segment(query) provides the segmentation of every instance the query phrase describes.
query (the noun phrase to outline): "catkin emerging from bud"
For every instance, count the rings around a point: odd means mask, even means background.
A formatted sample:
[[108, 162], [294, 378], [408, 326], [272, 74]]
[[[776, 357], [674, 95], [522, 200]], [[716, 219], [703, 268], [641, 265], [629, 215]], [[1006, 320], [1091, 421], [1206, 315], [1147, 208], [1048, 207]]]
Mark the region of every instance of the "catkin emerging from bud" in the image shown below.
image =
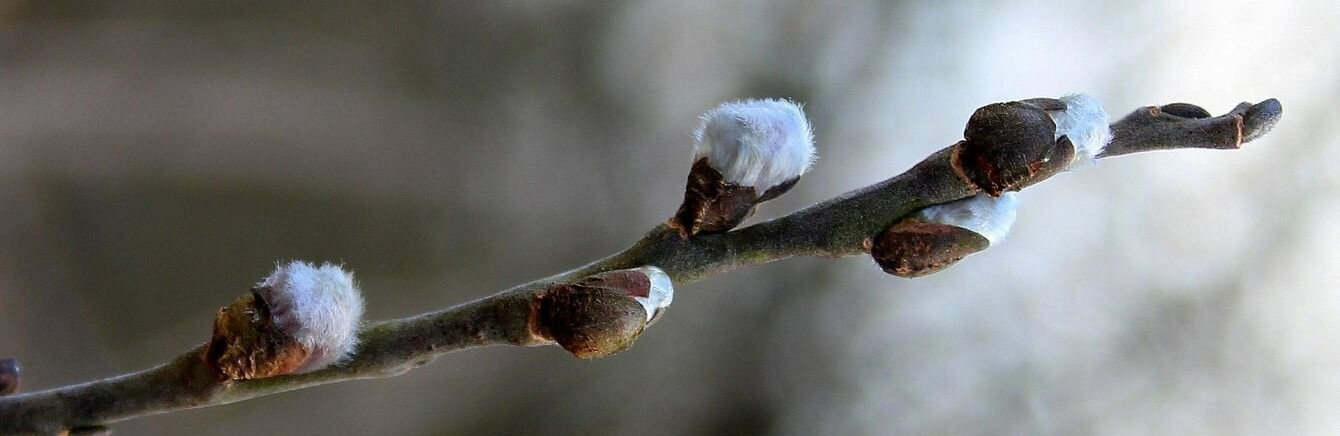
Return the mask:
[[364, 307], [363, 300], [351, 274], [334, 265], [324, 264], [319, 267], [299, 260], [279, 266], [248, 295], [238, 299], [231, 305], [220, 310], [215, 322], [214, 336], [207, 354], [208, 361], [216, 366], [223, 377], [231, 379], [253, 379], [283, 374], [314, 371], [344, 361], [354, 349]]
[[981, 194], [966, 199], [927, 207], [914, 216], [891, 225], [872, 240], [870, 248], [871, 255], [884, 271], [900, 277], [918, 277], [943, 270], [967, 256], [999, 243], [1009, 231], [1016, 217], [1017, 201], [1014, 192], [1007, 192], [998, 197]]
[[1075, 157], [1069, 168], [1093, 162], [1111, 140], [1110, 120], [1100, 101], [1093, 97], [1085, 94], [1070, 94], [1058, 99], [1066, 105], [1063, 111], [1047, 111], [1056, 124], [1056, 138], [1067, 136], [1075, 148]]
[[1085, 94], [1070, 94], [1057, 99], [1040, 98], [993, 104], [981, 107], [971, 116], [964, 133], [964, 140], [957, 144], [953, 162], [955, 169], [964, 180], [995, 197], [1007, 191], [1015, 191], [1082, 164], [1092, 163], [1112, 139], [1108, 116], [1098, 100]]
[[810, 167], [815, 158], [812, 129], [800, 106], [788, 100], [770, 100], [747, 100], [724, 104], [705, 113], [696, 134], [693, 166], [688, 177], [684, 202], [670, 223], [686, 238], [700, 232], [713, 233], [729, 231], [750, 215], [757, 204], [777, 197], [790, 190]]
[[311, 357], [297, 372], [313, 371], [344, 360], [355, 349], [357, 332], [364, 310], [364, 304], [360, 291], [354, 283], [352, 273], [328, 263], [317, 267], [303, 261], [294, 261], [286, 265], [282, 265], [257, 286], [270, 289], [269, 299], [276, 326], [291, 336], [311, 352]]
[[646, 311], [646, 318], [649, 325], [661, 316], [673, 301], [674, 288], [672, 280], [661, 268], [650, 266], [634, 269], [648, 278], [648, 284], [645, 296], [638, 292], [633, 292], [629, 294], [642, 305]]
[[662, 315], [673, 299], [673, 284], [664, 271], [654, 266], [633, 269], [612, 271], [595, 275], [576, 283], [555, 283], [536, 298], [529, 324], [532, 334], [539, 338], [555, 342], [578, 358], [587, 359], [609, 356], [628, 349], [645, 329]]
[[747, 100], [723, 104], [704, 114], [696, 135], [694, 150], [694, 162], [705, 157], [709, 165], [723, 174], [726, 181], [738, 185], [751, 187], [760, 195], [768, 190], [799, 177], [809, 169], [815, 158], [812, 129], [800, 105], [788, 100], [765, 99], [761, 100]]
[[993, 245], [998, 244], [1007, 235], [1016, 219], [1018, 204], [1017, 195], [1011, 191], [996, 197], [980, 194], [965, 199], [927, 207], [918, 212], [917, 218], [925, 222], [957, 226], [974, 232], [983, 236]]

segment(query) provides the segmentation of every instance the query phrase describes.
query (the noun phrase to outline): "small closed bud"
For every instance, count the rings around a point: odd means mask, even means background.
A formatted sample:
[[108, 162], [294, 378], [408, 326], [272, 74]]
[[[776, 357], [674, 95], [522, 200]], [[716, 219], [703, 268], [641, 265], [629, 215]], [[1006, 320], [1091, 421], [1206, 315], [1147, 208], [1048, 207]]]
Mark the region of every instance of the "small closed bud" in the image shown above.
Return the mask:
[[1178, 102], [1180, 103], [1172, 103], [1157, 108], [1164, 113], [1175, 116], [1185, 118], [1200, 119], [1213, 117], [1206, 109], [1197, 105]]
[[10, 395], [19, 392], [20, 388], [20, 367], [16, 358], [4, 358], [0, 360], [0, 396]]
[[954, 167], [965, 180], [993, 197], [1000, 196], [1003, 192], [1017, 190], [1034, 178], [1052, 158], [1057, 144], [1056, 125], [1044, 108], [1031, 102], [1017, 102], [994, 103], [980, 108], [970, 117], [964, 132], [964, 140], [956, 144], [952, 163]]
[[363, 299], [350, 273], [335, 265], [325, 264], [318, 267], [306, 262], [294, 261], [280, 266], [248, 294], [221, 309], [216, 317], [213, 337], [206, 358], [227, 379], [253, 379], [285, 374], [315, 371], [343, 361], [354, 349], [364, 307]]
[[[1085, 94], [1070, 94], [1057, 99], [1039, 98], [983, 106], [972, 115], [964, 134], [965, 140], [958, 144], [954, 165], [964, 178], [990, 195], [996, 196], [1003, 192], [1021, 189], [1058, 173], [1072, 169], [1081, 164], [1094, 162], [1112, 138], [1109, 117], [1098, 100]], [[1191, 110], [1177, 105], [1173, 110], [1190, 114]]]
[[912, 217], [898, 222], [881, 232], [870, 244], [871, 255], [884, 271], [900, 277], [918, 277], [943, 270], [967, 256], [999, 243], [1009, 231], [1016, 217], [1017, 201], [1015, 193], [1005, 193], [998, 197], [981, 194], [965, 199], [925, 208]]
[[669, 277], [657, 267], [640, 268], [601, 273], [574, 284], [560, 283], [553, 284], [536, 299], [530, 322], [532, 333], [539, 337], [555, 342], [578, 358], [587, 359], [609, 356], [628, 349], [646, 327], [658, 319], [673, 300], [673, 286]]
[[671, 222], [685, 238], [701, 232], [714, 233], [729, 231], [750, 215], [757, 204], [778, 197], [791, 189], [811, 166], [815, 158], [812, 129], [800, 106], [788, 100], [764, 99], [726, 103], [705, 113], [696, 134], [693, 163], [687, 183], [684, 202]]

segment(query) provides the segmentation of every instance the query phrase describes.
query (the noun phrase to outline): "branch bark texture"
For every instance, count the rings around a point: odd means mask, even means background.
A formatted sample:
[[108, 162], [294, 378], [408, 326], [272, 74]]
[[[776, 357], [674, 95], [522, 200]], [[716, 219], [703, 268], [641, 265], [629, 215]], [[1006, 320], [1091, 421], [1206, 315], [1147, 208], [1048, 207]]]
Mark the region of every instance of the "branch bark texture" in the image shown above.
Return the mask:
[[[663, 269], [678, 285], [739, 268], [800, 256], [842, 257], [867, 253], [872, 239], [891, 224], [924, 207], [964, 199], [983, 191], [965, 173], [956, 157], [959, 144], [935, 152], [905, 172], [877, 184], [861, 188], [776, 219], [725, 233], [685, 235], [671, 224], [658, 225], [630, 247], [618, 253], [573, 270], [511, 288], [476, 301], [408, 318], [369, 323], [359, 331], [359, 344], [351, 360], [342, 365], [308, 373], [247, 380], [223, 380], [205, 363], [206, 343], [191, 349], [169, 362], [147, 370], [73, 386], [0, 397], [0, 434], [54, 434], [91, 429], [126, 419], [186, 409], [220, 405], [340, 381], [396, 376], [424, 364], [445, 353], [490, 345], [539, 346], [555, 343], [534, 326], [537, 307], [556, 284], [574, 283], [597, 274], [651, 265]], [[1188, 148], [1233, 149], [1262, 136], [1279, 121], [1283, 109], [1277, 100], [1271, 99], [1255, 104], [1243, 103], [1225, 115], [1214, 117], [1197, 106], [1182, 103], [1139, 109], [1111, 125], [1113, 138], [1100, 159], [1140, 152]], [[1058, 172], [1043, 170], [1021, 186], [1031, 185]]]

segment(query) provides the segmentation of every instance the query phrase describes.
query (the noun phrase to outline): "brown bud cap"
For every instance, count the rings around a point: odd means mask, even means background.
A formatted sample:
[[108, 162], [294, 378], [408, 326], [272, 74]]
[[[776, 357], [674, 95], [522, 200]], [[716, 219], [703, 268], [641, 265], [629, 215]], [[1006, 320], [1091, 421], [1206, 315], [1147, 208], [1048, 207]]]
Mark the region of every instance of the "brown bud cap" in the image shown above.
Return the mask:
[[20, 367], [16, 358], [4, 358], [0, 360], [0, 396], [10, 395], [19, 392], [20, 388]]
[[910, 219], [906, 219], [891, 226], [877, 236], [870, 244], [870, 254], [884, 271], [895, 276], [910, 278], [927, 275], [944, 269], [969, 255], [986, 249], [990, 244], [986, 237], [967, 229], [951, 225], [924, 222]]
[[[684, 201], [669, 223], [685, 238], [701, 233], [720, 233], [728, 231], [736, 227], [753, 213], [755, 205], [764, 200], [759, 197], [753, 187], [740, 185], [727, 181], [721, 172], [708, 163], [708, 157], [697, 159], [689, 173], [685, 193]], [[770, 199], [780, 195], [794, 186], [798, 178], [765, 191], [765, 197]]]
[[[531, 320], [532, 332], [539, 336], [554, 341], [578, 358], [587, 359], [609, 356], [628, 349], [646, 327], [660, 315], [660, 309], [669, 303], [667, 289], [653, 289], [654, 283], [661, 279], [648, 276], [648, 272], [665, 276], [658, 269], [644, 268], [608, 272], [596, 275], [574, 284], [557, 283], [552, 285], [537, 298]], [[648, 305], [657, 309], [658, 313], [648, 313]]]
[[268, 287], [254, 288], [250, 294], [240, 297], [230, 305], [220, 309], [215, 319], [213, 336], [205, 357], [207, 364], [216, 369], [221, 379], [242, 380], [268, 377], [295, 372], [308, 358], [311, 352], [276, 324], [266, 295]]
[[1056, 125], [1043, 107], [1035, 103], [1008, 102], [991, 104], [978, 109], [971, 117], [964, 132], [964, 140], [956, 144], [953, 165], [965, 179], [992, 196], [997, 196], [1006, 191], [1016, 190], [1031, 180], [1051, 157], [1056, 144]]
[[1045, 180], [1055, 175], [1066, 171], [1072, 166], [1072, 162], [1076, 159], [1077, 149], [1068, 137], [1063, 136], [1056, 140], [1056, 145], [1051, 155], [1047, 159], [1036, 166], [1035, 173], [1029, 178], [1019, 184], [1017, 189], [1022, 189], [1028, 187]]
[[1067, 108], [1067, 104], [1059, 99], [1042, 97], [1044, 98], [1035, 98], [1020, 100], [1019, 102], [1036, 107], [1048, 112], [1065, 111]]
[[1167, 114], [1179, 117], [1196, 119], [1209, 118], [1212, 116], [1206, 109], [1196, 105], [1188, 103], [1173, 103], [1157, 108]]

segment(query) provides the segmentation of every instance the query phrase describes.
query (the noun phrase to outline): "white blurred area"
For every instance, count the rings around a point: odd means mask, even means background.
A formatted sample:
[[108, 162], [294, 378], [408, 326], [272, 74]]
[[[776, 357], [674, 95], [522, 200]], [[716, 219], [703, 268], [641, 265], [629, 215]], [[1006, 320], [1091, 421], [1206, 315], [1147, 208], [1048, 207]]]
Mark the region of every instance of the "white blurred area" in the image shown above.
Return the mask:
[[616, 251], [671, 213], [681, 197], [696, 116], [721, 101], [746, 97], [791, 97], [803, 102], [814, 123], [821, 159], [796, 190], [759, 211], [764, 220], [893, 175], [957, 139], [971, 110], [991, 102], [1083, 91], [1099, 97], [1114, 117], [1145, 105], [1190, 101], [1219, 115], [1241, 102], [1279, 98], [1286, 112], [1275, 132], [1236, 151], [1187, 150], [1108, 159], [1024, 191], [1016, 229], [1004, 243], [931, 277], [906, 281], [885, 275], [867, 259], [794, 259], [679, 286], [673, 308], [627, 353], [600, 361], [578, 363], [555, 349], [492, 348], [453, 354], [396, 379], [343, 383], [221, 407], [139, 419], [114, 426], [118, 434], [604, 434], [1328, 435], [1340, 433], [1340, 227], [1340, 175], [1340, 1], [919, 2], [683, 1], [600, 2], [411, 2], [377, 6], [182, 6], [171, 2], [89, 5], [73, 2], [0, 2], [0, 355], [22, 359], [27, 389], [41, 389], [148, 367], [207, 338], [212, 314], [284, 258], [344, 261], [359, 277], [372, 318], [400, 317], [464, 301]]

